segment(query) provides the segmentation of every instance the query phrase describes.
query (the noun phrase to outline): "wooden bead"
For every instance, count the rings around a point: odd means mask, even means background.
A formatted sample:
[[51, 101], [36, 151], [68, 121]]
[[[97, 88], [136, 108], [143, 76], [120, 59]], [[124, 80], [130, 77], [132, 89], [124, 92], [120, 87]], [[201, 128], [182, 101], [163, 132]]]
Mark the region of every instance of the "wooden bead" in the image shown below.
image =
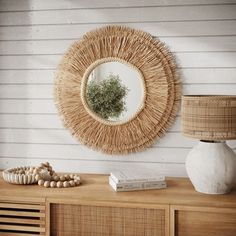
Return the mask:
[[78, 180], [74, 180], [75, 186], [76, 186], [80, 185], [80, 181]]
[[62, 188], [63, 186], [63, 182], [59, 181], [57, 183], [57, 188]]
[[44, 187], [48, 188], [50, 185], [50, 181], [45, 181], [44, 183]]
[[59, 176], [54, 172], [52, 175], [53, 180], [55, 176]]
[[74, 180], [70, 180], [69, 183], [72, 188], [73, 186], [74, 188], [75, 184]]
[[74, 180], [76, 180], [80, 181], [80, 178], [77, 174], [75, 177], [74, 175]]
[[49, 173], [51, 176], [53, 180], [54, 175], [55, 177], [55, 172], [54, 171], [50, 171]]
[[67, 181], [70, 180], [70, 176], [68, 175], [64, 175], [66, 181], [67, 179]]
[[63, 176], [60, 176], [60, 180], [63, 181], [65, 181], [65, 176], [61, 175]]
[[40, 179], [38, 182], [38, 185], [43, 186], [44, 184], [44, 180]]
[[71, 174], [69, 175], [71, 179], [74, 179], [74, 174]]
[[60, 180], [59, 176], [55, 175], [53, 178], [55, 182], [56, 180], [56, 182]]
[[69, 187], [69, 183], [66, 181], [63, 182], [63, 187], [65, 188]]
[[51, 181], [50, 183], [50, 187], [53, 188], [54, 188], [58, 185], [57, 184], [55, 181]]

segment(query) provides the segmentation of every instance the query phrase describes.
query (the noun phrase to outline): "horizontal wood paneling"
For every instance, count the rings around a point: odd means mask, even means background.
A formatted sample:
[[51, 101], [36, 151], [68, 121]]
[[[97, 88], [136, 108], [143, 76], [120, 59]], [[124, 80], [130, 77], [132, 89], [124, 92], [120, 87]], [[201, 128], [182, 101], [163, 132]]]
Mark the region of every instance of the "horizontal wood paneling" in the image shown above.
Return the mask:
[[175, 21], [204, 20], [223, 20], [234, 19], [236, 10], [236, 5], [209, 5], [198, 6], [186, 6], [166, 7], [154, 7], [156, 6], [142, 8], [138, 7], [127, 8], [99, 9], [83, 9], [69, 10], [71, 9], [56, 11], [43, 11], [21, 12], [6, 12], [0, 14], [0, 26], [21, 25], [38, 25], [49, 24], [53, 25], [68, 24], [80, 24], [103, 23], [143, 22]]
[[[67, 130], [53, 129], [9, 129], [3, 128], [5, 129], [0, 129], [0, 142], [21, 143], [36, 143], [53, 144], [70, 145], [68, 144], [76, 145], [79, 143], [74, 139]], [[155, 146], [168, 147], [191, 147], [195, 141], [188, 138], [183, 137], [179, 132], [175, 133], [169, 133], [159, 140], [159, 142], [155, 144]]]
[[[17, 99], [13, 99], [9, 98], [11, 99], [6, 99], [0, 100], [0, 113], [8, 113], [17, 114], [21, 113], [30, 114], [36, 114], [34, 113], [41, 114], [55, 114], [57, 113], [53, 100], [35, 100], [29, 99], [23, 100]], [[0, 89], [2, 86], [1, 84]]]
[[[147, 0], [143, 1], [133, 0], [101, 0], [75, 1], [59, 0], [42, 1], [34, 0], [0, 0], [0, 169], [20, 165], [36, 165], [42, 161], [48, 160], [58, 171], [63, 171], [109, 173], [112, 169], [127, 168], [133, 169], [147, 167], [169, 176], [186, 176], [184, 163], [187, 153], [198, 141], [183, 137], [180, 131], [180, 112], [176, 121], [166, 135], [152, 147], [143, 152], [129, 155], [117, 155], [111, 156], [96, 152], [77, 142], [63, 126], [57, 114], [53, 99], [53, 82], [55, 70], [63, 54], [72, 42], [81, 38], [83, 34], [90, 30], [110, 24], [119, 24], [129, 26], [146, 31], [166, 43], [176, 57], [180, 71], [184, 94], [235, 94], [236, 90], [236, 0], [164, 0]], [[236, 141], [229, 141], [230, 146], [236, 150]]]
[[14, 85], [1, 85], [0, 90], [0, 98], [39, 98], [46, 99], [44, 98], [51, 99], [53, 98], [53, 85], [47, 85], [43, 84], [37, 85], [16, 85], [12, 84]]
[[[109, 161], [100, 161], [78, 160], [58, 160], [46, 158], [54, 168], [57, 172], [65, 172], [88, 173], [102, 173], [107, 174], [114, 170], [124, 169], [128, 169], [132, 170], [143, 168], [147, 168], [161, 174], [169, 176], [178, 176], [182, 177], [186, 176], [185, 164], [163, 163], [147, 163], [143, 162], [139, 163], [129, 162], [121, 162]], [[21, 166], [26, 165], [33, 166], [38, 165], [41, 161], [45, 160], [41, 158], [36, 158], [28, 159], [23, 157], [21, 158], [1, 158], [1, 168], [5, 169], [14, 166]]]
[[[165, 37], [182, 36], [215, 36], [236, 35], [235, 30], [235, 24], [236, 20], [227, 20], [223, 21], [207, 21], [207, 25], [205, 21], [166, 22], [138, 23], [124, 23], [119, 25], [124, 25], [139, 29], [141, 29], [150, 33], [154, 36]], [[51, 25], [29, 26], [5, 27], [1, 27], [0, 30], [1, 40], [23, 40], [56, 39], [72, 39], [76, 40], [82, 37], [82, 35], [89, 31], [99, 27], [105, 26], [109, 24], [88, 24], [74, 25], [69, 24], [67, 25]], [[113, 25], [111, 23], [109, 25]]]
[[31, 128], [38, 129], [42, 128], [55, 129], [64, 129], [64, 128], [60, 119], [57, 114], [47, 114], [47, 113], [43, 115], [38, 114], [34, 115], [30, 114], [17, 114], [19, 115], [13, 114], [0, 114], [0, 128], [10, 128]]
[[[79, 145], [61, 145], [57, 144], [53, 145], [41, 144], [4, 143], [0, 143], [0, 157], [9, 156], [13, 158], [20, 158], [24, 157], [29, 159], [34, 158], [47, 158], [63, 160], [75, 160], [104, 161], [127, 162], [156, 162], [163, 163], [161, 162], [176, 163], [184, 163], [187, 153], [191, 150], [188, 148], [173, 148], [171, 155], [169, 148], [156, 148], [154, 147], [147, 150], [144, 155], [141, 153], [136, 153], [132, 155], [113, 155], [111, 160], [111, 155], [105, 155], [99, 152], [96, 152], [82, 145], [78, 146]], [[18, 152], [13, 151], [18, 149]]]
[[165, 6], [186, 5], [190, 5], [213, 4], [231, 4], [236, 2], [233, 0], [190, 0], [192, 1], [186, 0], [164, 0], [166, 1], [160, 0], [147, 0], [143, 1], [131, 0], [112, 0], [114, 1], [106, 0], [102, 0], [96, 1], [98, 0], [83, 1], [53, 0], [48, 1], [30, 0], [0, 0], [1, 11], [10, 11], [39, 10], [52, 9], [50, 10], [59, 9], [72, 9], [95, 8], [102, 8], [121, 7], [154, 6]]
[[231, 84], [236, 83], [236, 68], [184, 68], [186, 69], [181, 69], [180, 74], [181, 72], [181, 78], [183, 82], [183, 83], [194, 84], [224, 84], [228, 83]]
[[[50, 144], [73, 145], [77, 145], [78, 141], [73, 138], [67, 130], [57, 129], [0, 129], [0, 142], [8, 143], [6, 142], [15, 143], [31, 143]], [[153, 146], [158, 147], [177, 147], [175, 148], [182, 147], [191, 147], [198, 141], [188, 138], [184, 137], [180, 132], [169, 132]], [[229, 141], [230, 145], [234, 148], [236, 147], [236, 141]]]

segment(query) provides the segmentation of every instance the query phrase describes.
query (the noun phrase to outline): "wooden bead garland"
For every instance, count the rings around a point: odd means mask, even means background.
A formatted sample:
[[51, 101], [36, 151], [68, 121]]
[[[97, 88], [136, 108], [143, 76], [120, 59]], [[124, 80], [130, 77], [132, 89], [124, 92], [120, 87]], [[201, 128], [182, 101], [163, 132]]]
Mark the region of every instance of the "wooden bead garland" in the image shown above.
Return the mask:
[[67, 174], [63, 175], [59, 175], [55, 173], [55, 172], [48, 162], [44, 163], [41, 163], [39, 168], [39, 172], [35, 171], [36, 176], [35, 177], [38, 182], [38, 185], [43, 186], [47, 188], [49, 187], [54, 188], [60, 188], [64, 187], [65, 188], [78, 186], [80, 183], [80, 178], [78, 175], [74, 174], [69, 175]]

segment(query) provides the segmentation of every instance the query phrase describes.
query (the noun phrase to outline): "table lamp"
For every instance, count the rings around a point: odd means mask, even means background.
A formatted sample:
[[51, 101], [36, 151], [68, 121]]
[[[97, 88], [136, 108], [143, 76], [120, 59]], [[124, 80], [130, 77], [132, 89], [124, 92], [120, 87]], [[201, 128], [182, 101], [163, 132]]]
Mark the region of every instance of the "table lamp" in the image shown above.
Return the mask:
[[212, 95], [187, 95], [182, 97], [182, 110], [181, 114], [182, 126], [182, 131], [183, 135], [192, 138], [199, 139], [200, 141], [189, 153], [186, 160], [186, 167], [187, 173], [196, 191], [208, 194], [223, 194], [229, 192], [236, 181], [236, 153], [226, 144], [226, 140], [231, 140], [236, 139], [236, 96]]

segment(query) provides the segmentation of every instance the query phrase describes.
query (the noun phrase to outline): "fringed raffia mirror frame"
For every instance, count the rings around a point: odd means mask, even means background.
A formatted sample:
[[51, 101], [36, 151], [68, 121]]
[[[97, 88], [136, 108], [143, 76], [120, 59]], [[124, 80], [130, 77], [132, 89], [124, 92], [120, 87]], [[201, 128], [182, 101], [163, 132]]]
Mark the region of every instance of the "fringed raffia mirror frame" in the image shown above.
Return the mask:
[[[181, 92], [181, 86], [179, 82], [175, 61], [171, 53], [162, 42], [154, 38], [148, 33], [122, 26], [107, 26], [85, 34], [81, 40], [76, 42], [72, 45], [64, 56], [58, 68], [55, 81], [55, 100], [60, 115], [66, 128], [70, 130], [73, 136], [82, 143], [95, 149], [111, 154], [123, 154], [140, 151], [152, 145], [158, 138], [162, 137], [173, 122], [179, 107]], [[144, 89], [144, 99], [142, 104], [136, 113], [130, 119], [120, 122], [112, 122], [103, 120], [93, 113], [88, 106], [84, 97], [84, 92], [87, 79], [89, 74], [95, 65], [103, 63], [109, 61], [118, 61], [134, 68], [139, 72], [143, 81]]]

